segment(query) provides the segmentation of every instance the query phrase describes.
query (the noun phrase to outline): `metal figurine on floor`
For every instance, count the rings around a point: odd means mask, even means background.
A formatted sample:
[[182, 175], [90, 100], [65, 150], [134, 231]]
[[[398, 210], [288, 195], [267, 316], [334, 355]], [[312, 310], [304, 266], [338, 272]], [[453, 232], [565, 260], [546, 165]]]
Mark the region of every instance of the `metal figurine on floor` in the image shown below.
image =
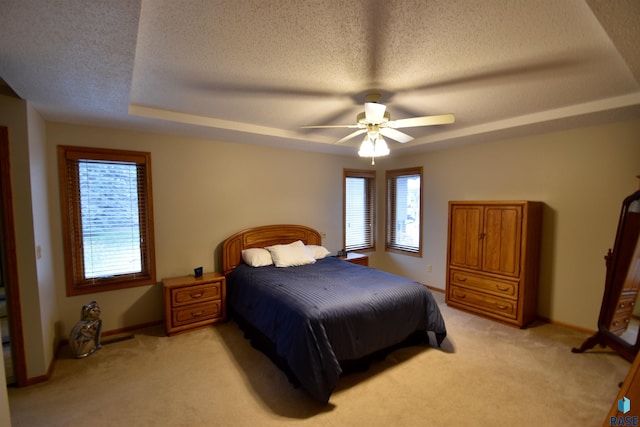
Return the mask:
[[101, 348], [100, 340], [101, 336], [102, 321], [100, 318], [101, 311], [97, 302], [93, 301], [83, 306], [81, 313], [81, 319], [72, 330], [70, 336], [70, 344], [71, 350], [75, 358], [85, 358]]

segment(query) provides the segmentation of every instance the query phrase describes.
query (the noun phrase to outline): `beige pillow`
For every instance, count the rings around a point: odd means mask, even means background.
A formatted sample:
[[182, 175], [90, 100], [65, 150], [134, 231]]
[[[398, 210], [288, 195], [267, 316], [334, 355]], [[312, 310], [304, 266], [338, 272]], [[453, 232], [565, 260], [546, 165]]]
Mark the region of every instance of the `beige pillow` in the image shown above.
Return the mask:
[[330, 253], [325, 247], [318, 245], [306, 245], [307, 249], [310, 253], [316, 260], [319, 259], [325, 258], [326, 256], [330, 254]]
[[275, 245], [264, 248], [269, 251], [276, 267], [284, 267], [297, 266], [315, 263], [315, 259], [305, 246], [302, 241], [298, 240], [299, 241], [284, 245]]
[[242, 250], [242, 257], [244, 262], [248, 265], [254, 267], [260, 267], [274, 264], [271, 255], [271, 254], [268, 250], [261, 248], [252, 248], [248, 249]]

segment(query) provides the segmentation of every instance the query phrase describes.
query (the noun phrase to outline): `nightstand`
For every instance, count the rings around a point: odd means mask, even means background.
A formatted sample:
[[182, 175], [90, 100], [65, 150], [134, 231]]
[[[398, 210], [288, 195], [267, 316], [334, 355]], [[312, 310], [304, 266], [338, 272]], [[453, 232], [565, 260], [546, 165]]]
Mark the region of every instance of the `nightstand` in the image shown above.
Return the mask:
[[163, 279], [163, 293], [165, 317], [165, 328], [168, 336], [192, 330], [196, 328], [221, 322], [226, 320], [226, 280], [222, 274], [215, 272], [209, 272], [197, 278], [192, 275]]
[[360, 265], [368, 267], [368, 255], [352, 252], [346, 254], [346, 256], [342, 256], [338, 257], [339, 259], [344, 260], [351, 263]]

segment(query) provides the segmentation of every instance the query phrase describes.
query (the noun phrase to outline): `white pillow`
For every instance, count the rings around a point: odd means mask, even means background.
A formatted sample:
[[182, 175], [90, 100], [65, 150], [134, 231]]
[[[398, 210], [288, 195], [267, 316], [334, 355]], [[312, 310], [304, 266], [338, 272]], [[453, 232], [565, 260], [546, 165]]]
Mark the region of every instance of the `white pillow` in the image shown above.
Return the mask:
[[271, 265], [273, 264], [271, 253], [265, 249], [261, 248], [251, 248], [249, 249], [242, 250], [242, 257], [245, 263], [253, 267], [259, 267]]
[[315, 263], [315, 259], [306, 248], [302, 241], [298, 240], [298, 241], [285, 245], [275, 245], [264, 248], [271, 252], [271, 256], [276, 267], [283, 267], [296, 266]]
[[330, 253], [325, 247], [318, 245], [306, 245], [307, 249], [316, 260], [319, 259], [325, 258], [326, 256], [330, 254]]

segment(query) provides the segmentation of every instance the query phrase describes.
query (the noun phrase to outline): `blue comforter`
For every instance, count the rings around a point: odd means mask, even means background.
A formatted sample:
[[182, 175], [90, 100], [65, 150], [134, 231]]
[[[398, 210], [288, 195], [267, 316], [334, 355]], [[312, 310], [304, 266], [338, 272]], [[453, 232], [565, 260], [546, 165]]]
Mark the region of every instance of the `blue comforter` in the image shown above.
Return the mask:
[[439, 345], [446, 335], [445, 324], [436, 302], [428, 289], [419, 283], [403, 277], [329, 257], [310, 265], [282, 268], [271, 266], [254, 268], [241, 263], [228, 277], [227, 292], [229, 308], [273, 342], [278, 355], [286, 360], [291, 370], [303, 387], [314, 397], [327, 402], [342, 371], [339, 361], [354, 360], [399, 343], [417, 331], [433, 331]]

